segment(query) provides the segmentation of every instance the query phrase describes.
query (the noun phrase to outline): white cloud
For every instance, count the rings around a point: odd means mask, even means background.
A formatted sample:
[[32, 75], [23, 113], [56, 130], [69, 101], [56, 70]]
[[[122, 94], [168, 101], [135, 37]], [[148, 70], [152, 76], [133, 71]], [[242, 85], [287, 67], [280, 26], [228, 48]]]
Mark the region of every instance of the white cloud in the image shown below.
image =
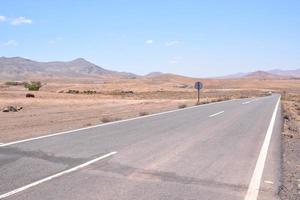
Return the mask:
[[12, 18], [11, 20], [11, 24], [14, 25], [28, 24], [32, 24], [32, 20], [25, 17], [18, 17], [16, 18]]
[[177, 57], [173, 57], [167, 62], [170, 64], [178, 64], [182, 58], [183, 57], [178, 56]]
[[169, 60], [169, 63], [172, 64], [177, 64], [178, 62], [178, 60], [171, 60], [173, 59]]
[[3, 44], [3, 45], [9, 47], [16, 46], [19, 44], [14, 40], [10, 40], [4, 43]]
[[49, 40], [48, 43], [52, 45], [53, 44], [55, 44], [60, 41], [64, 39], [61, 37], [56, 37], [56, 38]]
[[6, 17], [4, 16], [0, 16], [0, 22], [2, 22], [6, 21]]
[[146, 39], [145, 44], [153, 44], [155, 42], [152, 40], [147, 40]]
[[179, 41], [175, 40], [167, 42], [164, 44], [169, 47], [176, 46], [177, 46], [181, 43]]
[[30, 24], [32, 24], [32, 20], [25, 17], [20, 16], [20, 17], [13, 18], [9, 18], [5, 16], [0, 16], [0, 22], [6, 22], [11, 24], [12, 25]]

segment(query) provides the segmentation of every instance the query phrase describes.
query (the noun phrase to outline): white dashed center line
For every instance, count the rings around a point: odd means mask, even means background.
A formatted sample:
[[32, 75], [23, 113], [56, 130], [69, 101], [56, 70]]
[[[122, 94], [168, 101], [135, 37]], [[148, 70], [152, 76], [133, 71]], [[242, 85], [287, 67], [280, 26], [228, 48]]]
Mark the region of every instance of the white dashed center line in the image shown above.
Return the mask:
[[210, 115], [209, 117], [213, 117], [218, 115], [224, 113], [224, 111], [220, 111], [220, 112]]
[[10, 196], [15, 194], [26, 190], [30, 188], [38, 185], [51, 180], [78, 170], [83, 168], [94, 163], [103, 159], [111, 156], [117, 153], [118, 152], [111, 152], [109, 153], [104, 155], [100, 157], [94, 159], [82, 164], [69, 169], [58, 173], [47, 177], [29, 184], [22, 187], [16, 189], [12, 191], [0, 195], [0, 199], [3, 199]]
[[265, 180], [264, 183], [270, 184], [274, 184], [274, 182], [272, 181]]

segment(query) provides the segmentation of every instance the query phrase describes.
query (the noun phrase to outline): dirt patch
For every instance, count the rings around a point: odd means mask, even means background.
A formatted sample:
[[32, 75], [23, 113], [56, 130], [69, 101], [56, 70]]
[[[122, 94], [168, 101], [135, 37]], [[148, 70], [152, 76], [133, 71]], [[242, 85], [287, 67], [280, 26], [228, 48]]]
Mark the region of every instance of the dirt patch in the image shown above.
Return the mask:
[[300, 199], [300, 158], [299, 160], [300, 152], [300, 94], [287, 92], [283, 92], [282, 96], [283, 116], [284, 123], [283, 127], [282, 138], [283, 157], [282, 161], [283, 173], [283, 183], [280, 191], [280, 195], [281, 199], [286, 200], [296, 200]]

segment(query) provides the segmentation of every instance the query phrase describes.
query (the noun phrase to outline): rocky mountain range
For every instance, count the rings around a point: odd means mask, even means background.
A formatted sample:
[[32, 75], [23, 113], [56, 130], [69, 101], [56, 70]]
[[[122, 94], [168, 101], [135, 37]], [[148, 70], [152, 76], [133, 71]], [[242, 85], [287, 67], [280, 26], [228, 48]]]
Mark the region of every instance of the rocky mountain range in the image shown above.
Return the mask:
[[245, 73], [241, 73], [233, 74], [221, 77], [217, 77], [223, 79], [296, 79], [300, 78], [300, 69], [290, 70], [284, 70], [274, 69], [276, 70], [260, 71], [262, 70], [251, 72]]
[[0, 79], [8, 80], [28, 79], [34, 77], [43, 77], [54, 78], [67, 77], [72, 78], [82, 77], [80, 78], [89, 77], [110, 77], [129, 78], [133, 78], [137, 76], [137, 75], [130, 73], [113, 71], [105, 69], [90, 62], [82, 58], [80, 58], [67, 62], [58, 61], [50, 62], [40, 62], [20, 57], [0, 57]]
[[[0, 57], [0, 80], [28, 80], [34, 78], [94, 78], [116, 78], [129, 79], [141, 77], [135, 74], [126, 72], [120, 72], [109, 70], [94, 64], [82, 58], [78, 58], [74, 60], [66, 62], [61, 61], [47, 62], [40, 62], [20, 57]], [[274, 79], [283, 79], [300, 78], [300, 69], [290, 70], [286, 70], [274, 69], [276, 70], [264, 71], [258, 71], [246, 73], [242, 73], [234, 74], [216, 78], [229, 79]], [[143, 76], [146, 78], [152, 78], [159, 77], [164, 75], [164, 73], [158, 72], [153, 72]]]

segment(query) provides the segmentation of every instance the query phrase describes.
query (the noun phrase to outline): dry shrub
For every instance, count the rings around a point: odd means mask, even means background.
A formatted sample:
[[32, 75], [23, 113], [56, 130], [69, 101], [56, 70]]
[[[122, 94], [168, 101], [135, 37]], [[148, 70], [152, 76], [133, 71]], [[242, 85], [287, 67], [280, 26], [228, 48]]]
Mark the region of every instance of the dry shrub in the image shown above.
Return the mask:
[[177, 106], [179, 107], [177, 108], [182, 109], [187, 107], [187, 105], [185, 104], [181, 104]]
[[299, 100], [300, 99], [300, 95], [286, 94], [283, 97], [283, 109], [284, 129], [284, 135], [288, 136], [292, 138], [295, 136], [298, 137], [300, 136], [299, 123], [300, 123], [299, 112], [299, 106], [297, 100]]
[[144, 116], [149, 115], [149, 113], [144, 111], [143, 111], [139, 113], [140, 116]]
[[104, 123], [113, 122], [114, 121], [118, 121], [122, 119], [118, 118], [114, 118], [105, 116], [101, 118], [101, 122]]
[[209, 101], [205, 100], [207, 101], [203, 101], [197, 102], [196, 101], [195, 106], [209, 103]]
[[240, 98], [242, 99], [245, 98], [249, 98], [249, 96], [244, 95], [240, 95], [239, 99]]
[[16, 81], [8, 81], [4, 83], [6, 84], [4, 85], [12, 86], [16, 86], [25, 85], [25, 83], [24, 82]]
[[86, 90], [82, 92], [85, 94], [96, 94], [97, 92], [93, 90]]
[[72, 94], [79, 94], [80, 93], [79, 90], [73, 90], [71, 89], [67, 91], [67, 93]]

